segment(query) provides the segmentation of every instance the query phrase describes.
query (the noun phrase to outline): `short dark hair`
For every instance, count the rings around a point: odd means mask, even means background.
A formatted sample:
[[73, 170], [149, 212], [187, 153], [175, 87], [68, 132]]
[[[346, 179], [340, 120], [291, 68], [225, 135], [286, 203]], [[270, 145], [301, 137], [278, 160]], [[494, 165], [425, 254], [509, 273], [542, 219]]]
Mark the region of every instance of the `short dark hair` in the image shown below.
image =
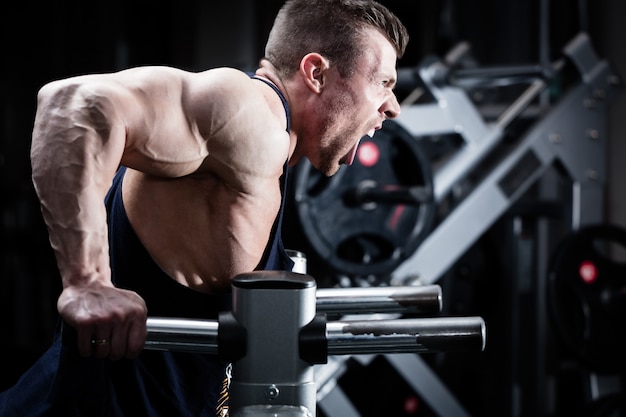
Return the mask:
[[363, 33], [366, 28], [378, 29], [388, 39], [395, 49], [398, 58], [403, 57], [408, 41], [408, 34], [406, 28], [395, 15], [382, 5], [372, 0], [288, 0], [279, 11], [269, 36], [265, 51], [265, 59], [272, 63], [281, 77], [290, 78], [297, 70], [302, 57], [311, 52], [318, 52], [336, 65], [342, 77], [350, 76], [354, 70], [358, 59], [365, 48]]

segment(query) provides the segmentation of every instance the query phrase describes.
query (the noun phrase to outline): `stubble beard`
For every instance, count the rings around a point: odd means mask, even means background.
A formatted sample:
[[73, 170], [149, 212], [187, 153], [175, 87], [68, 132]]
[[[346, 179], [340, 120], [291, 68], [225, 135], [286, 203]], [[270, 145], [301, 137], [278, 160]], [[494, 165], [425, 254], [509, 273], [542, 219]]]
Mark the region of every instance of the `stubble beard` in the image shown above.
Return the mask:
[[354, 135], [351, 126], [347, 126], [334, 133], [332, 132], [337, 129], [337, 125], [342, 123], [341, 119], [348, 120], [352, 119], [350, 111], [354, 102], [346, 92], [339, 95], [327, 105], [328, 110], [325, 117], [321, 123], [322, 129], [319, 154], [319, 165], [318, 169], [326, 176], [332, 176], [340, 169], [340, 160], [350, 148], [344, 149], [347, 139]]

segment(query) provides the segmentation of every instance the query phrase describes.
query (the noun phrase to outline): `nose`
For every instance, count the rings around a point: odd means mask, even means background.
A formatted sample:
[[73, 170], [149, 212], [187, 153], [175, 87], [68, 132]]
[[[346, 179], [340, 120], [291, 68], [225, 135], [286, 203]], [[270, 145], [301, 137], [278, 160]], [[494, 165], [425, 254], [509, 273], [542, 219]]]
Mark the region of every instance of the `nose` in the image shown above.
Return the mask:
[[392, 92], [385, 101], [381, 107], [380, 112], [384, 114], [386, 119], [392, 119], [397, 117], [400, 115], [401, 109], [396, 97]]

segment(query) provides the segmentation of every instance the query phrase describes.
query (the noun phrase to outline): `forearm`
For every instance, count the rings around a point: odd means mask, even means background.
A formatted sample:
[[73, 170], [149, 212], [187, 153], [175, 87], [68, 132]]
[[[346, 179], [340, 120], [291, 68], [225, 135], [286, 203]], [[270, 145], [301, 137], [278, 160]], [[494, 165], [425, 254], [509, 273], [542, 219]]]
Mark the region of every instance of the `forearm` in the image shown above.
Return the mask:
[[106, 217], [104, 198], [121, 159], [124, 146], [123, 128], [110, 109], [100, 103], [89, 102], [73, 88], [53, 89], [49, 87], [40, 93], [32, 140], [31, 157], [34, 186], [41, 203], [42, 211], [49, 233], [51, 245], [55, 253], [64, 286], [81, 285], [97, 280], [103, 283], [110, 282]]
[[[96, 279], [104, 283], [110, 281], [107, 231], [105, 222], [106, 216], [101, 207], [96, 207], [91, 201], [96, 200], [104, 201], [102, 195], [98, 190], [75, 190], [69, 187], [65, 188], [52, 186], [44, 179], [35, 180], [44, 219], [48, 228], [50, 243], [55, 255], [64, 286], [88, 284]], [[50, 171], [49, 176], [59, 175], [53, 171]]]

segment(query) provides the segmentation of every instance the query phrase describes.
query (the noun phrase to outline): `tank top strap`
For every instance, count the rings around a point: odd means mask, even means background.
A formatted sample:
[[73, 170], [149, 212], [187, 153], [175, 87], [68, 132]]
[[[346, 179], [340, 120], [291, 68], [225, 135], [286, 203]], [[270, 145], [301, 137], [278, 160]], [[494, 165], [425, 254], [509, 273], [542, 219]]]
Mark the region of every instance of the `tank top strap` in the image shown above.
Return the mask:
[[[285, 250], [282, 240], [281, 234], [285, 201], [285, 197], [287, 193], [288, 161], [285, 161], [281, 178], [281, 191], [282, 195], [281, 204], [278, 215], [271, 233], [270, 240], [258, 269], [273, 270], [292, 270], [294, 263]], [[286, 131], [289, 132], [290, 128], [290, 112], [288, 103], [285, 97], [275, 84], [268, 80], [252, 73], [248, 73], [249, 77], [265, 83], [271, 87], [279, 97], [284, 107], [287, 121], [286, 126]]]
[[287, 122], [286, 127], [286, 131], [289, 132], [290, 128], [290, 112], [289, 108], [288, 103], [285, 97], [275, 84], [268, 80], [262, 77], [253, 74], [249, 74], [251, 78], [261, 81], [270, 86], [276, 93], [279, 97], [282, 103], [285, 110]]

